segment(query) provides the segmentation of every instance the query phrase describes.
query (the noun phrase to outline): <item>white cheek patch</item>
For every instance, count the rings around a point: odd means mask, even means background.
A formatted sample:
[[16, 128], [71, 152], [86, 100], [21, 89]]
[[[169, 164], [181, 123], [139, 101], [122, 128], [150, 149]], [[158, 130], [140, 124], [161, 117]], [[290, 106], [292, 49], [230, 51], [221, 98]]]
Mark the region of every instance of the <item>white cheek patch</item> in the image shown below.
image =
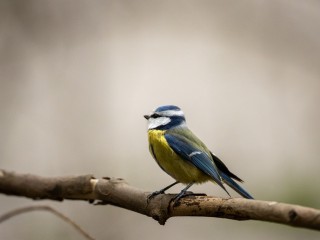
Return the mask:
[[149, 121], [148, 125], [148, 129], [153, 129], [163, 125], [165, 125], [171, 122], [170, 118], [168, 117], [159, 117], [157, 118], [150, 118]]

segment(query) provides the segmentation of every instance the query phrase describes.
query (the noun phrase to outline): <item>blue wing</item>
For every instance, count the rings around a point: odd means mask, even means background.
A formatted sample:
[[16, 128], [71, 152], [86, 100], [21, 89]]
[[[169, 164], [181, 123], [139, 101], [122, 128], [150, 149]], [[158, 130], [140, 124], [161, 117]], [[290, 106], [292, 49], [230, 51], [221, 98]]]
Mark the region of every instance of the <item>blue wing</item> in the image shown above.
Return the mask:
[[205, 151], [195, 145], [191, 143], [191, 141], [184, 137], [176, 134], [171, 134], [165, 133], [165, 137], [168, 143], [175, 153], [185, 160], [189, 162], [206, 174], [210, 176], [214, 181], [230, 195], [223, 185], [221, 179], [219, 172], [212, 159], [208, 155]]

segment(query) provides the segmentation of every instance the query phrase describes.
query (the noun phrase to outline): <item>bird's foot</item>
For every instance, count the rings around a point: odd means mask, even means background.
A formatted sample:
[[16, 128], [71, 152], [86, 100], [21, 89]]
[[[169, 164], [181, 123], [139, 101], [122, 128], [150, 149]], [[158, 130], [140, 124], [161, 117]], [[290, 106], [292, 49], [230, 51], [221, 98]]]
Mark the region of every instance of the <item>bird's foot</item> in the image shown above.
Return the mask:
[[190, 191], [182, 190], [181, 192], [171, 199], [171, 202], [173, 202], [173, 207], [179, 206], [178, 205], [178, 203], [181, 198], [188, 196], [195, 194], [194, 193]]
[[152, 193], [149, 195], [148, 194], [147, 201], [148, 203], [151, 199], [160, 194], [165, 194], [165, 191], [172, 187], [173, 186], [179, 183], [178, 181], [177, 181], [173, 183], [168, 186], [167, 186], [164, 188], [158, 191], [156, 191]]
[[160, 191], [156, 191], [152, 193], [147, 196], [147, 202], [148, 202], [153, 198], [158, 195], [163, 194], [166, 192], [163, 190], [158, 190]]
[[190, 196], [208, 196], [204, 193], [194, 193], [190, 191], [186, 191], [182, 190], [181, 192], [171, 199], [171, 202], [173, 202], [173, 207], [175, 207], [179, 206], [179, 200], [185, 197]]

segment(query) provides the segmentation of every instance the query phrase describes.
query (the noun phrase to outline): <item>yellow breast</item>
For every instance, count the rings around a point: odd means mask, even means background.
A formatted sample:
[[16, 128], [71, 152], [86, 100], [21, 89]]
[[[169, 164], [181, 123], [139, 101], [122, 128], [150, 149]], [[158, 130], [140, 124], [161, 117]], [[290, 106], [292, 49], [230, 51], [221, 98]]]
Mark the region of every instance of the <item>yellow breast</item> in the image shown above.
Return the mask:
[[148, 133], [149, 144], [149, 148], [150, 152], [160, 167], [172, 177], [178, 181], [185, 184], [193, 182], [197, 183], [201, 183], [207, 181], [211, 179], [210, 177], [199, 170], [193, 165], [186, 160], [183, 159], [172, 150], [168, 144], [164, 136], [165, 131], [161, 130], [149, 130]]

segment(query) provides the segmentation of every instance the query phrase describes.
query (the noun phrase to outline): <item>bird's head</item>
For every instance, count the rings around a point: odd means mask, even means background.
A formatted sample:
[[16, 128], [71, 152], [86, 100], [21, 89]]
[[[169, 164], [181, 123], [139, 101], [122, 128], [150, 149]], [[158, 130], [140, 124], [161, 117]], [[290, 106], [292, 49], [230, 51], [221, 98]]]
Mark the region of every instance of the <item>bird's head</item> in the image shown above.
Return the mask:
[[164, 105], [166, 106], [161, 106], [156, 109], [149, 115], [144, 115], [144, 116], [148, 121], [148, 130], [154, 129], [161, 130], [167, 130], [176, 127], [180, 127], [185, 126], [186, 122], [185, 117], [183, 112], [179, 107], [172, 105]]

